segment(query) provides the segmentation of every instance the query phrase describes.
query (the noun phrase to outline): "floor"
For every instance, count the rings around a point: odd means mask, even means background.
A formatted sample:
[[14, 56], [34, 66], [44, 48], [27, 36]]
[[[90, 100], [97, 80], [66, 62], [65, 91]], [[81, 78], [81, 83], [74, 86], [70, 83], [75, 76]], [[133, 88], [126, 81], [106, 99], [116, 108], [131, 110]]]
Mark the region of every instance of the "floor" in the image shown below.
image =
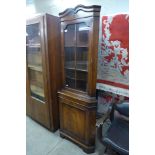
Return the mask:
[[[59, 134], [59, 130], [58, 130], [54, 133], [51, 132], [34, 121], [31, 118], [27, 117], [26, 120], [26, 155], [86, 155], [88, 154], [84, 153], [82, 149], [73, 143], [67, 140], [60, 137]], [[105, 149], [102, 144], [100, 144], [96, 139], [96, 149], [94, 153], [90, 154], [91, 155], [103, 155], [104, 149]]]

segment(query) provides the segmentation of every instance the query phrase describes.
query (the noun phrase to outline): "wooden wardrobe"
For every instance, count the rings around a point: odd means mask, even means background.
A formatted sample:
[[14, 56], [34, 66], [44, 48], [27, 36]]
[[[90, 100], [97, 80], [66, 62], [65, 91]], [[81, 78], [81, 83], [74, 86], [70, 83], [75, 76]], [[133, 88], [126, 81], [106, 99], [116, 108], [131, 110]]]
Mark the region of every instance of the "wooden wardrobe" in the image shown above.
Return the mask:
[[27, 85], [26, 94], [27, 101], [26, 104], [26, 112], [28, 116], [29, 116], [47, 128], [53, 131], [59, 128], [59, 109], [57, 97], [57, 91], [61, 88], [61, 84], [60, 55], [60, 22], [59, 18], [48, 14], [44, 14], [27, 20], [26, 31], [26, 74], [27, 72], [26, 79], [26, 87]]

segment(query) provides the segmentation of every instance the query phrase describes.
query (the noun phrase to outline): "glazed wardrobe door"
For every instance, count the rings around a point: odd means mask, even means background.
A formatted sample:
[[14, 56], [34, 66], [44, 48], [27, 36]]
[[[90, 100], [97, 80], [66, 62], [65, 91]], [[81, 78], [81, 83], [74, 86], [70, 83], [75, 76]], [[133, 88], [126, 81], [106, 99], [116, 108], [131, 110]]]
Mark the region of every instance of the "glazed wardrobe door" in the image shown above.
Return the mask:
[[44, 35], [43, 27], [44, 27], [43, 17], [38, 17], [40, 18], [36, 18], [33, 20], [29, 20], [27, 25], [26, 28], [26, 47], [27, 67], [27, 71], [30, 91], [29, 102], [30, 100], [31, 112], [31, 117], [40, 123], [48, 128], [50, 127], [49, 115], [47, 98], [46, 93], [45, 94], [47, 88], [46, 77], [46, 66], [44, 60], [45, 62], [45, 54]]

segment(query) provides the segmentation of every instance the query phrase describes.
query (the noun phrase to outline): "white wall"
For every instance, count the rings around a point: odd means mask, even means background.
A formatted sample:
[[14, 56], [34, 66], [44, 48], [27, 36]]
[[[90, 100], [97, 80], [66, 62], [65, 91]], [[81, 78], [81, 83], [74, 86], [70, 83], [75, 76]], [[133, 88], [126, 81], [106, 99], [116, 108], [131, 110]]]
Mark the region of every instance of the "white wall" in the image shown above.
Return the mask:
[[101, 16], [106, 15], [116, 14], [121, 13], [129, 13], [129, 8], [128, 6], [129, 0], [26, 0], [26, 10], [27, 16], [31, 16], [35, 13], [48, 13], [53, 15], [58, 16], [59, 13], [63, 11], [67, 8], [72, 7], [74, 7], [79, 4], [88, 5], [101, 5]]

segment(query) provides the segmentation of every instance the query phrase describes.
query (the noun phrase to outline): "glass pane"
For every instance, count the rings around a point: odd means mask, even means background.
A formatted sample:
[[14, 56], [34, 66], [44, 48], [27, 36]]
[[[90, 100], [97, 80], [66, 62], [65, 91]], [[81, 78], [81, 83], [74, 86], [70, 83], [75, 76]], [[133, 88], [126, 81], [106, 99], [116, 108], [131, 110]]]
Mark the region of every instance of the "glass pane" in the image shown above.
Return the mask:
[[87, 90], [88, 68], [88, 41], [89, 43], [88, 39], [89, 31], [90, 28], [84, 23], [80, 23], [76, 25], [76, 37], [77, 39], [76, 46], [77, 44], [76, 49], [76, 89], [80, 90], [85, 91]]
[[75, 51], [74, 49], [76, 48], [70, 47], [66, 47], [65, 50], [65, 69], [66, 83], [66, 87], [75, 88]]
[[35, 24], [27, 25], [26, 28], [26, 36], [27, 40], [26, 38], [27, 44], [34, 46], [32, 45], [38, 45], [39, 47], [40, 43], [40, 36], [39, 23], [37, 23]]
[[75, 88], [75, 46], [74, 48], [75, 44], [75, 24], [71, 24], [73, 25], [68, 25], [64, 31], [65, 49], [64, 48], [65, 56], [65, 85], [66, 87]]
[[73, 25], [68, 25], [64, 31], [65, 43], [65, 47], [73, 47], [75, 44], [75, 24], [71, 24]]
[[40, 70], [42, 70], [42, 60], [41, 51], [40, 42], [40, 38], [39, 23], [35, 24], [29, 25], [26, 27], [26, 34], [27, 32], [26, 40], [27, 44], [26, 48], [27, 54], [27, 59], [28, 67], [32, 67], [35, 68], [35, 67]]
[[88, 45], [88, 39], [89, 31], [90, 27], [89, 27], [84, 23], [81, 23], [77, 24], [76, 32], [77, 34], [77, 47], [87, 47]]
[[27, 48], [27, 62], [29, 67], [38, 67], [42, 68], [42, 58], [40, 50], [40, 48], [37, 49], [33, 48]]
[[65, 68], [70, 68], [75, 69], [75, 48], [73, 47], [65, 47]]
[[29, 76], [30, 82], [31, 96], [32, 96], [39, 99], [43, 101], [45, 100], [44, 91], [43, 77], [42, 72], [37, 71], [29, 69]]
[[86, 47], [77, 47], [76, 50], [76, 70], [82, 70], [87, 71], [88, 67], [88, 48]]
[[75, 88], [75, 70], [69, 69], [65, 69], [66, 77], [66, 87]]
[[80, 71], [76, 71], [76, 89], [84, 91], [88, 90], [87, 89], [87, 72]]

